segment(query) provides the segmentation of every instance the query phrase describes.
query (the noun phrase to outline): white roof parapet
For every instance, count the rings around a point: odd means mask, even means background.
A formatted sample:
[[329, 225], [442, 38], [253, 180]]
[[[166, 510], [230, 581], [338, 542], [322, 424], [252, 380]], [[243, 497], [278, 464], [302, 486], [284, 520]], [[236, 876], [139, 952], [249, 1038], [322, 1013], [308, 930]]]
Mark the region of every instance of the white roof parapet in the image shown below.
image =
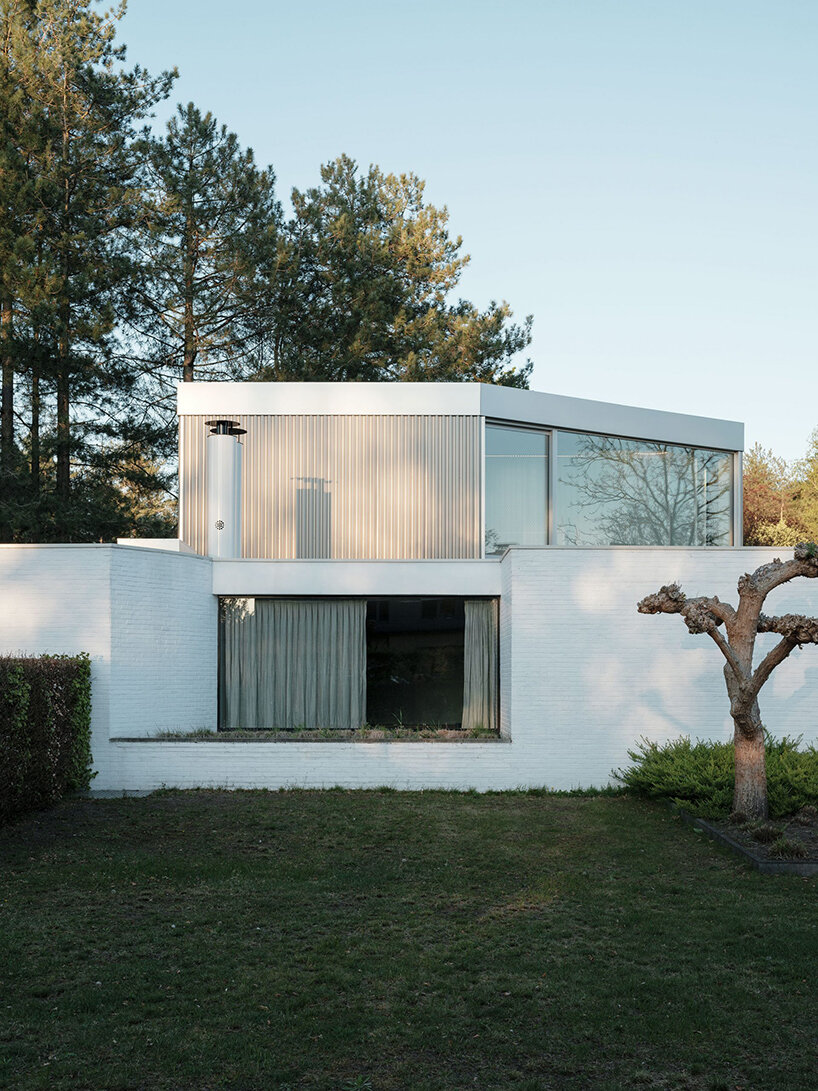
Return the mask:
[[304, 415], [479, 415], [512, 422], [737, 451], [744, 450], [744, 425], [737, 422], [476, 383], [277, 383], [204, 382], [178, 385], [178, 415], [208, 414], [225, 416], [261, 414]]
[[641, 439], [647, 439], [740, 452], [744, 447], [744, 424], [739, 422], [643, 408], [497, 386], [481, 385], [481, 413], [489, 417], [512, 420], [518, 419], [559, 429], [592, 432]]
[[208, 413], [233, 414], [334, 415], [454, 414], [480, 415], [480, 383], [362, 383], [299, 382], [263, 383], [204, 382], [178, 385], [178, 411], [179, 415]]

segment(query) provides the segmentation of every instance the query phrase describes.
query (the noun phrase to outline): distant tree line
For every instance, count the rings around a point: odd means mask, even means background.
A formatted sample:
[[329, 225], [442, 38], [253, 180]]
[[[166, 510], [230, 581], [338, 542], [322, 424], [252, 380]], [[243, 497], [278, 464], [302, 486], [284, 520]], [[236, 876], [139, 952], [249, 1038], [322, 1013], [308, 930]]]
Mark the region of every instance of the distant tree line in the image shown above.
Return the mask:
[[803, 541], [818, 541], [818, 429], [811, 436], [804, 459], [788, 462], [756, 443], [744, 456], [743, 488], [744, 498], [744, 541], [746, 545], [765, 545], [784, 548], [791, 547]]
[[448, 213], [425, 202], [423, 182], [414, 174], [386, 174], [374, 165], [363, 171], [345, 155], [322, 167], [317, 187], [291, 193], [292, 214], [286, 217], [276, 194], [273, 168], [260, 168], [234, 135], [195, 105], [180, 106], [161, 135], [146, 127], [154, 107], [171, 94], [175, 71], [152, 76], [139, 66], [128, 68], [115, 32], [123, 11], [102, 12], [92, 0], [0, 0], [0, 512], [0, 541], [109, 540], [117, 535], [174, 533], [173, 475], [175, 383], [194, 379], [475, 381], [526, 387], [532, 364], [515, 364], [531, 340], [531, 318], [516, 324], [507, 303], [491, 303], [484, 311], [457, 296], [458, 281], [467, 262], [460, 239], [448, 235]]

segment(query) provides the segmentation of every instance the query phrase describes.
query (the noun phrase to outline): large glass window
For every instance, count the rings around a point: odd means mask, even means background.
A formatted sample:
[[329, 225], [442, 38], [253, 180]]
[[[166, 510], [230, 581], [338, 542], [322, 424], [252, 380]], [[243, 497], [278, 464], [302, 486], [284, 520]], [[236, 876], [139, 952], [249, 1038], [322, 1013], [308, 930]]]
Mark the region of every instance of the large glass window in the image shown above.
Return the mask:
[[220, 729], [229, 730], [321, 731], [331, 729], [354, 731], [362, 727], [460, 729], [481, 734], [498, 730], [498, 600], [486, 598], [425, 597], [376, 599], [227, 597], [220, 599], [219, 665]]
[[356, 728], [364, 721], [366, 696], [366, 602], [354, 599], [290, 599], [230, 597], [220, 599], [220, 722], [222, 729], [269, 730]]
[[542, 546], [547, 544], [548, 482], [548, 434], [542, 431], [486, 424], [485, 489], [485, 547], [487, 555], [499, 553], [511, 545]]
[[732, 457], [730, 453], [661, 443], [603, 436], [560, 432], [557, 445], [556, 536], [557, 545], [663, 545], [720, 546], [732, 544]]

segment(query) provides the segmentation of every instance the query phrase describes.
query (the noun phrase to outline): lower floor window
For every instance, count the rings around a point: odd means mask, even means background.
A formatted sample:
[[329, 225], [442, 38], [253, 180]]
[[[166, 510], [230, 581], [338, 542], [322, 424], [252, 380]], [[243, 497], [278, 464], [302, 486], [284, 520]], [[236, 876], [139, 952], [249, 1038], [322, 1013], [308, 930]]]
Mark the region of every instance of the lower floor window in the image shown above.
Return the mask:
[[356, 729], [364, 726], [394, 728], [439, 728], [498, 731], [498, 600], [431, 597], [360, 599], [230, 598], [220, 600], [220, 727], [224, 730]]

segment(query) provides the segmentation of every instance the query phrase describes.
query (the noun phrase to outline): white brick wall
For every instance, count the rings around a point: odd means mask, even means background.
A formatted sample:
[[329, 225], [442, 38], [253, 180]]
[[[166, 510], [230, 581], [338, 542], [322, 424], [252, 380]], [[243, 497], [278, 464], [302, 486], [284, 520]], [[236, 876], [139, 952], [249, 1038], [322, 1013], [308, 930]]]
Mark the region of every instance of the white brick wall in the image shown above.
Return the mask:
[[151, 733], [162, 729], [191, 730], [200, 727], [216, 728], [216, 601], [211, 592], [210, 561], [196, 556], [106, 545], [61, 545], [19, 546], [1, 545], [0, 550], [0, 653], [40, 654], [89, 652], [92, 666], [92, 753], [97, 774], [93, 788], [119, 787], [118, 755], [109, 742], [110, 737]]
[[507, 556], [501, 566], [500, 627], [500, 734], [505, 738], [512, 738], [512, 703], [511, 668], [514, 644], [512, 626], [513, 609], [512, 578], [513, 567]]
[[[691, 636], [679, 616], [637, 614], [636, 602], [662, 585], [678, 580], [689, 595], [718, 594], [723, 600], [737, 602], [736, 582], [740, 574], [774, 558], [774, 550], [639, 549], [584, 549], [512, 550], [503, 563], [511, 569], [513, 648], [511, 663], [512, 736], [537, 780], [558, 788], [604, 783], [611, 769], [622, 765], [641, 735], [659, 741], [685, 733], [697, 738], [728, 739], [732, 734], [720, 653], [708, 636]], [[803, 735], [806, 742], [818, 740], [818, 648], [806, 647], [780, 666], [761, 693], [760, 704], [766, 726], [775, 734]], [[818, 612], [818, 580], [801, 579], [777, 590], [768, 601], [768, 612]], [[757, 655], [776, 641], [775, 636], [759, 636]]]
[[[511, 788], [522, 786], [570, 787], [604, 784], [642, 734], [659, 741], [683, 733], [728, 739], [730, 727], [720, 654], [707, 636], [691, 637], [678, 617], [638, 615], [637, 600], [676, 578], [690, 594], [715, 593], [734, 602], [737, 576], [774, 557], [772, 550], [598, 549], [511, 550], [502, 563], [501, 646], [501, 721], [510, 743], [269, 743], [123, 742], [121, 737], [153, 734], [156, 730], [216, 727], [216, 600], [211, 591], [211, 563], [204, 558], [109, 546], [0, 547], [0, 651], [89, 651], [93, 658], [93, 748], [99, 775], [93, 788], [134, 790], [168, 786], [364, 786]], [[806, 741], [818, 741], [818, 649], [806, 647], [779, 668], [761, 694], [762, 715], [774, 734], [803, 734]], [[771, 595], [769, 611], [818, 613], [818, 581], [799, 580]]]
[[211, 562], [195, 555], [161, 552], [151, 549], [118, 547], [111, 552], [111, 737], [155, 735], [159, 731], [186, 731], [216, 727], [217, 675], [217, 601], [211, 590]]

